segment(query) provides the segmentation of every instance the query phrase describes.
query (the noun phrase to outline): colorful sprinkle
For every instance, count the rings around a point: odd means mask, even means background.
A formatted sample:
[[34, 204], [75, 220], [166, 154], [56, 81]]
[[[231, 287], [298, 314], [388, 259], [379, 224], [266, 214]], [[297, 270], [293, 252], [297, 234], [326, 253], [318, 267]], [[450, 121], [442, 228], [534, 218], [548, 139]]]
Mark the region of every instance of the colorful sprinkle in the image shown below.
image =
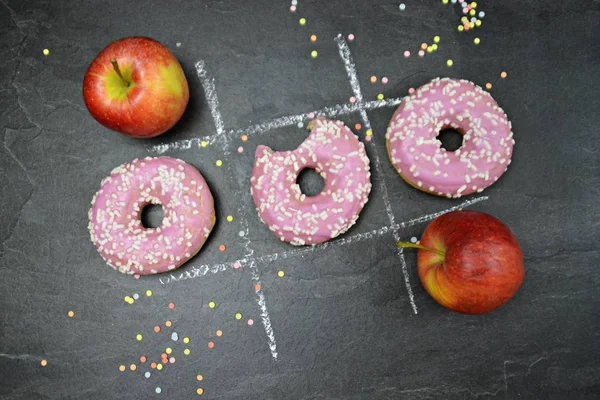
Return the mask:
[[383, 100], [384, 99], [384, 95], [381, 93], [377, 95], [377, 99], [379, 100]]
[[[119, 367], [119, 371], [124, 372], [126, 370], [126, 366], [124, 365], [120, 365]], [[46, 360], [42, 360], [42, 366], [45, 366], [44, 361]]]
[[355, 124], [355, 128], [356, 130], [360, 130], [362, 129], [362, 125], [360, 123], [356, 123], [358, 124]]
[[175, 308], [175, 304], [174, 302], [170, 302], [168, 306], [170, 308], [168, 309], [173, 309]]
[[235, 314], [235, 318], [238, 320], [242, 319], [242, 317], [243, 317], [241, 313], [239, 313], [239, 312]]
[[156, 387], [155, 390], [156, 393], [159, 394], [163, 391], [162, 390], [160, 387]]
[[349, 41], [353, 41], [355, 39], [355, 35], [353, 34], [349, 34], [347, 37]]
[[196, 392], [198, 395], [202, 395], [204, 392], [205, 391], [201, 388], [198, 388]]
[[310, 54], [313, 59], [317, 58], [318, 56], [318, 52], [316, 50], [312, 50]]
[[75, 313], [71, 310], [69, 310], [67, 314], [69, 318], [73, 318], [75, 315]]
[[368, 136], [372, 136], [373, 134], [373, 133], [372, 129], [367, 129], [366, 134]]
[[447, 66], [449, 67], [453, 66], [453, 61], [452, 59], [448, 59], [446, 63]]
[[399, 6], [400, 11], [404, 11], [406, 9], [406, 5], [403, 3], [402, 2]]
[[475, 45], [479, 45], [481, 41], [480, 38], [477, 37], [476, 39], [475, 37], [473, 41]]
[[204, 375], [198, 374], [196, 378], [198, 381], [203, 381], [204, 377], [202, 376]]
[[413, 94], [415, 91], [415, 89], [413, 88], [409, 88], [408, 92], [409, 94]]
[[234, 269], [236, 269], [240, 268], [241, 264], [237, 261], [233, 264]]
[[207, 142], [203, 140], [203, 142], [202, 140], [200, 144], [203, 148], [207, 147], [208, 143]]
[[159, 333], [161, 329], [160, 326], [158, 326], [158, 325], [154, 327], [154, 332], [158, 333], [158, 331]]
[[221, 330], [217, 330], [216, 333], [217, 336], [220, 337], [223, 335], [223, 331]]
[[238, 152], [239, 153], [243, 153], [244, 149], [241, 145], [240, 148], [239, 146], [237, 150]]
[[148, 359], [144, 356], [142, 356], [141, 355], [140, 360], [141, 363], [145, 363], [147, 360]]
[[161, 370], [163, 369], [163, 364], [159, 363], [156, 365], [156, 369], [160, 371]]
[[248, 140], [248, 136], [245, 134], [244, 133], [241, 137], [241, 140], [245, 142], [246, 141]]
[[354, 103], [356, 102], [356, 98], [353, 96], [352, 95], [349, 99], [350, 103]]
[[281, 278], [285, 276], [285, 272], [281, 270], [277, 272], [277, 276]]
[[191, 353], [189, 349], [185, 349], [184, 351], [184, 355], [188, 356]]
[[166, 348], [165, 352], [166, 354], [170, 354], [172, 353], [172, 349], [169, 347], [167, 348]]
[[214, 348], [215, 344], [213, 341], [209, 341], [208, 344], [208, 346], [210, 349]]
[[504, 79], [507, 77], [507, 73], [503, 71], [504, 72], [501, 72], [500, 76], [503, 80]]
[[425, 55], [425, 51], [423, 50], [419, 50], [418, 53], [419, 56], [422, 57]]
[[436, 35], [435, 37], [434, 35], [433, 41], [434, 39], [434, 43], [439, 43], [441, 39], [440, 36]]
[[306, 19], [304, 18], [300, 18], [299, 23], [302, 27], [303, 26], [306, 24]]
[[208, 304], [209, 308], [213, 309], [214, 307], [215, 309], [216, 303], [214, 301], [210, 301]]
[[297, 6], [294, 5], [290, 6], [290, 10], [291, 12], [295, 12], [297, 8], [295, 7]]
[[188, 337], [184, 337], [183, 339], [183, 343], [188, 344], [190, 342], [190, 338]]
[[426, 50], [428, 46], [428, 44], [424, 42], [425, 43], [422, 43], [420, 47], [422, 50]]
[[135, 293], [133, 296], [133, 298], [134, 300], [138, 300], [139, 298], [139, 294]]
[[173, 341], [177, 341], [179, 338], [178, 333], [176, 332], [172, 332], [171, 339]]
[[404, 57], [406, 58], [410, 57], [410, 53], [411, 55], [410, 51], [406, 50], [405, 52], [404, 50]]
[[255, 291], [257, 292], [261, 290], [261, 284], [255, 284]]
[[46, 48], [44, 49], [43, 50], [43, 55], [48, 56], [50, 54], [50, 50]]
[[218, 160], [217, 159], [216, 164], [217, 167], [221, 167], [223, 163], [222, 160]]
[[254, 322], [252, 319], [248, 319], [248, 322], [247, 322], [249, 326], [251, 326], [255, 323]]
[[387, 77], [383, 77], [381, 80], [382, 84], [386, 84], [388, 83], [388, 79]]
[[141, 334], [137, 334], [136, 337], [137, 340], [140, 341], [144, 338], [143, 337]]
[[156, 369], [157, 365], [155, 362], [152, 362], [150, 365], [150, 366], [152, 369]]
[[130, 368], [131, 371], [135, 371], [137, 368], [138, 367], [134, 364], [132, 364], [131, 363]]
[[314, 43], [315, 42], [317, 41], [317, 36], [313, 34], [313, 35], [310, 36], [310, 41]]
[[165, 324], [167, 327], [171, 327], [172, 326], [172, 322], [169, 320], [168, 319], [165, 323]]
[[153, 294], [154, 293], [150, 290], [147, 290], [146, 292], [146, 296], [151, 297]]
[[175, 357], [170, 357], [169, 359], [169, 363], [173, 364], [173, 362], [174, 364], [176, 360]]
[[226, 250], [226, 246], [223, 244], [219, 246], [219, 250], [222, 252], [224, 252]]
[[492, 84], [488, 82], [487, 84], [486, 82], [485, 88], [488, 90], [492, 89]]
[[227, 216], [226, 218], [228, 222], [232, 222], [234, 219], [232, 215]]
[[151, 374], [148, 370], [147, 373], [146, 371], [144, 375], [146, 378], [150, 378]]
[[370, 78], [370, 82], [372, 83], [376, 83], [377, 81], [377, 77], [375, 76], [371, 76]]

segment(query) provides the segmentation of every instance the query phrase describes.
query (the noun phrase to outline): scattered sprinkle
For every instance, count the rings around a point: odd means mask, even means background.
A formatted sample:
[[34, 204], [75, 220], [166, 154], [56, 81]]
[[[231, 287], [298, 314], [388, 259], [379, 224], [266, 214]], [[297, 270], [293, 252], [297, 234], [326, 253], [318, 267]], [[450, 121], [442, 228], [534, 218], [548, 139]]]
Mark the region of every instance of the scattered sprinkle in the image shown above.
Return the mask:
[[50, 54], [50, 50], [46, 48], [44, 49], [43, 50], [43, 55], [48, 56]]
[[226, 245], [223, 244], [219, 246], [219, 250], [222, 252], [224, 252], [226, 249]]
[[184, 337], [183, 339], [183, 343], [188, 344], [190, 342], [190, 338], [188, 337]]
[[399, 6], [400, 11], [404, 11], [406, 9], [406, 5], [403, 3], [402, 2]]
[[366, 142], [370, 142], [372, 140], [372, 136], [367, 136], [365, 139]]
[[404, 51], [404, 57], [406, 58], [410, 57], [410, 53], [411, 54], [409, 50], [405, 50], [407, 51]]
[[376, 83], [377, 81], [377, 77], [375, 76], [371, 76], [370, 78], [370, 82], [372, 83]]
[[222, 160], [221, 161], [220, 159], [216, 161], [216, 165], [217, 167], [221, 167], [223, 163]]
[[142, 356], [141, 355], [140, 360], [141, 363], [145, 363], [147, 360], [148, 359], [144, 356]]
[[291, 12], [295, 12], [297, 8], [295, 7], [297, 6], [294, 5], [290, 6], [290, 10]]
[[313, 59], [318, 57], [318, 52], [316, 50], [312, 50], [310, 54], [311, 54], [311, 56]]
[[150, 378], [151, 374], [148, 370], [147, 373], [146, 371], [144, 375], [146, 378]]
[[435, 37], [434, 35], [433, 41], [434, 39], [434, 43], [439, 43], [441, 39], [440, 40], [440, 36], [436, 35]]
[[163, 364], [159, 363], [156, 365], [156, 369], [160, 371], [161, 370], [163, 369]]
[[353, 34], [349, 34], [347, 37], [349, 41], [353, 41], [355, 39], [355, 35]]
[[230, 215], [226, 217], [226, 218], [228, 222], [232, 222], [234, 218], [232, 217], [234, 216]]
[[216, 303], [214, 301], [210, 301], [208, 304], [209, 308], [213, 309], [214, 307], [215, 309]]
[[479, 45], [481, 41], [480, 38], [476, 37], [473, 41], [475, 45]]
[[504, 72], [501, 72], [500, 76], [503, 80], [504, 79], [507, 77], [507, 73], [503, 71]]
[[253, 319], [248, 319], [248, 322], [247, 322], [249, 326], [252, 326], [254, 323]]
[[154, 293], [150, 290], [147, 290], [146, 292], [146, 296], [151, 297], [153, 294]]
[[75, 313], [71, 310], [69, 310], [67, 314], [69, 318], [73, 318], [75, 315]]
[[419, 56], [422, 57], [425, 55], [425, 51], [423, 50], [419, 50], [418, 53]]
[[245, 134], [244, 133], [241, 137], [241, 140], [245, 142], [246, 141], [248, 140], [248, 136]]
[[201, 388], [198, 388], [196, 392], [198, 395], [202, 395], [204, 392], [205, 391]]
[[132, 364], [131, 363], [130, 368], [131, 371], [135, 371], [137, 368], [138, 367], [134, 364]]
[[217, 336], [220, 337], [223, 335], [223, 331], [221, 330], [217, 330], [216, 333]]
[[[124, 365], [120, 365], [119, 367], [119, 371], [124, 372], [126, 370], [126, 366]], [[42, 360], [42, 366], [45, 366], [44, 362], [46, 361], [44, 360]]]
[[160, 326], [158, 326], [158, 325], [154, 327], [154, 332], [158, 333], [158, 331], [159, 333], [161, 329]]
[[388, 79], [387, 77], [383, 77], [381, 80], [382, 84], [386, 84], [388, 83]]
[[207, 147], [208, 143], [207, 142], [203, 140], [203, 142], [202, 140], [200, 145], [202, 145], [200, 146], [204, 148]]
[[317, 36], [313, 34], [313, 35], [310, 36], [310, 41], [314, 43], [315, 42], [317, 41]]
[[238, 147], [237, 151], [239, 152], [237, 153], [243, 153], [244, 150], [242, 146]]
[[137, 340], [140, 341], [144, 338], [143, 337], [142, 334], [137, 334], [136, 337]]
[[360, 123], [356, 123], [358, 124], [355, 124], [355, 128], [356, 130], [360, 130], [362, 129], [362, 125]]
[[304, 18], [300, 18], [299, 23], [302, 27], [303, 26], [306, 24], [306, 19]]
[[349, 100], [351, 102], [349, 103], [354, 103], [356, 102], [356, 98], [353, 96], [351, 96]]
[[184, 355], [186, 355], [186, 356], [190, 355], [190, 351], [189, 349], [185, 349], [184, 351]]
[[372, 136], [373, 134], [373, 133], [372, 129], [367, 129], [366, 134], [368, 136]]
[[436, 51], [438, 49], [438, 45], [434, 43], [431, 47], [433, 51]]
[[196, 378], [198, 381], [202, 381], [204, 379], [203, 375], [199, 374], [198, 374]]
[[173, 309], [175, 308], [175, 304], [174, 302], [170, 302], [168, 306], [170, 308], [168, 309]]
[[237, 261], [233, 264], [234, 269], [236, 269], [240, 268], [241, 264]]
[[281, 278], [285, 276], [285, 272], [281, 270], [277, 272], [277, 276]]
[[411, 237], [410, 241], [411, 243], [415, 243], [417, 242], [417, 238], [415, 237]]
[[166, 354], [170, 354], [172, 353], [172, 349], [169, 347], [167, 348], [166, 348], [165, 352]]
[[408, 92], [409, 94], [413, 94], [415, 91], [415, 89], [413, 88], [409, 88]]
[[241, 230], [243, 231], [239, 231], [238, 234], [241, 238], [242, 237], [245, 235], [245, 231]]
[[240, 314], [239, 312], [235, 314], [235, 318], [238, 320], [239, 320], [243, 317], [241, 313]]
[[446, 63], [447, 66], [450, 67], [453, 65], [453, 61], [452, 59], [448, 59]]
[[165, 323], [165, 324], [167, 327], [171, 327], [172, 326], [172, 322], [169, 320], [168, 319]]
[[261, 290], [261, 284], [255, 284], [255, 291], [257, 292]]
[[152, 369], [156, 369], [157, 365], [155, 362], [152, 362], [150, 365], [150, 366]]
[[176, 360], [175, 357], [170, 357], [169, 359], [169, 363], [173, 364], [173, 362], [174, 364]]
[[156, 393], [159, 394], [163, 391], [162, 390], [160, 387], [156, 387], [155, 390]]
[[139, 298], [139, 294], [135, 293], [133, 296], [133, 298], [134, 300], [138, 300]]
[[215, 344], [213, 341], [209, 341], [208, 344], [208, 346], [210, 349], [214, 348]]
[[420, 47], [422, 50], [426, 50], [428, 46], [428, 44], [424, 42], [425, 43], [422, 43]]
[[173, 332], [171, 336], [171, 340], [173, 341], [177, 341], [179, 338], [179, 337], [177, 332]]
[[377, 99], [379, 100], [383, 100], [384, 99], [384, 95], [381, 93], [377, 95]]
[[486, 82], [485, 88], [488, 90], [492, 89], [492, 84], [488, 82], [487, 84]]
[[304, 125], [303, 122], [298, 122], [297, 125], [298, 128], [303, 128]]

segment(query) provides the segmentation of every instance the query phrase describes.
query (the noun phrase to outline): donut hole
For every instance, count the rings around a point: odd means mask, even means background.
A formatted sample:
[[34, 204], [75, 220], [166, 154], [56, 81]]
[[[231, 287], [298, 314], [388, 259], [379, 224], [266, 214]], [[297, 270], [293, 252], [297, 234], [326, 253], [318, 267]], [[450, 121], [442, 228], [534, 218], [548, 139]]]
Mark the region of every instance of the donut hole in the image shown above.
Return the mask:
[[148, 229], [153, 229], [161, 226], [164, 216], [164, 211], [163, 207], [159, 204], [148, 204], [142, 208], [140, 218], [143, 226]]
[[459, 149], [463, 144], [463, 133], [459, 130], [448, 127], [444, 127], [439, 133], [437, 137], [438, 140], [441, 141], [441, 148], [442, 148], [448, 151], [455, 151]]
[[316, 196], [321, 193], [324, 187], [325, 183], [323, 178], [315, 169], [311, 168], [304, 168], [298, 175], [296, 182], [299, 186], [301, 192], [305, 195], [309, 197]]

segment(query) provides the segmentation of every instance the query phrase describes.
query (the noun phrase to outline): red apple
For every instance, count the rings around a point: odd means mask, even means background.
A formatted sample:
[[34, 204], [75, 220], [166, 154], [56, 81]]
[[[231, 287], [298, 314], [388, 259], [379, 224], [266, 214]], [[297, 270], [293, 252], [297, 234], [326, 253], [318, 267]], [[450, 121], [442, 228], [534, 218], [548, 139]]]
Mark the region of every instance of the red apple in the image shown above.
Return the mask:
[[442, 215], [431, 222], [425, 230], [419, 244], [400, 242], [398, 246], [419, 248], [417, 266], [420, 279], [427, 292], [440, 304], [452, 310], [467, 314], [484, 314], [492, 311], [507, 302], [518, 290], [524, 279], [523, 253], [513, 233], [499, 220], [485, 213], [474, 211], [456, 211]]
[[150, 138], [161, 134], [168, 130], [181, 118], [189, 99], [189, 90], [186, 78], [180, 64], [174, 56], [164, 45], [153, 39], [145, 37], [128, 37], [113, 42], [98, 54], [89, 67], [85, 75], [83, 85], [83, 97], [88, 110], [97, 121], [108, 128], [135, 138]]

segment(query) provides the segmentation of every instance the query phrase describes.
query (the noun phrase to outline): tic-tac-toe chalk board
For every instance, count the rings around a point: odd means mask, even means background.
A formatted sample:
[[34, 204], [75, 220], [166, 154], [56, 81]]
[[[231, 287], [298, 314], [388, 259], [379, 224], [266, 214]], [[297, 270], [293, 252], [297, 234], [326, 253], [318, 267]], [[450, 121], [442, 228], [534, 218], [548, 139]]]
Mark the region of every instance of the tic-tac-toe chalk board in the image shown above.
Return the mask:
[[[294, 1], [44, 2], [0, 0], [0, 275], [0, 397], [8, 399], [190, 399], [593, 399], [600, 391], [599, 209], [600, 146], [597, 139], [600, 103], [596, 88], [600, 74], [600, 4], [593, 1], [531, 2], [513, 1], [469, 3], [465, 15], [459, 1]], [[205, 177], [215, 198], [217, 224], [201, 252], [181, 268], [168, 274], [136, 278], [116, 273], [103, 262], [89, 238], [87, 214], [93, 194], [114, 167], [142, 156], [174, 156], [194, 165]], [[442, 76], [467, 79], [487, 88], [511, 119], [516, 142], [512, 163], [500, 180], [481, 193], [457, 199], [434, 197], [404, 184], [387, 159], [384, 134], [391, 115], [410, 90]], [[313, 114], [344, 121], [364, 141], [371, 163], [373, 190], [357, 224], [337, 239], [316, 247], [295, 247], [279, 241], [259, 220], [250, 193], [250, 175], [257, 145], [266, 145], [276, 150], [293, 150], [309, 135], [306, 126]], [[395, 242], [419, 237], [431, 219], [450, 209], [478, 209], [498, 217], [512, 229], [524, 250], [526, 278], [518, 294], [499, 310], [484, 316], [464, 316], [441, 307], [425, 292], [416, 273], [416, 252], [398, 250]], [[103, 128], [88, 114], [81, 95], [84, 71], [96, 54], [113, 40], [132, 35], [151, 36], [169, 47], [183, 66], [190, 88], [190, 101], [182, 120], [169, 132], [152, 140], [133, 140]]]

